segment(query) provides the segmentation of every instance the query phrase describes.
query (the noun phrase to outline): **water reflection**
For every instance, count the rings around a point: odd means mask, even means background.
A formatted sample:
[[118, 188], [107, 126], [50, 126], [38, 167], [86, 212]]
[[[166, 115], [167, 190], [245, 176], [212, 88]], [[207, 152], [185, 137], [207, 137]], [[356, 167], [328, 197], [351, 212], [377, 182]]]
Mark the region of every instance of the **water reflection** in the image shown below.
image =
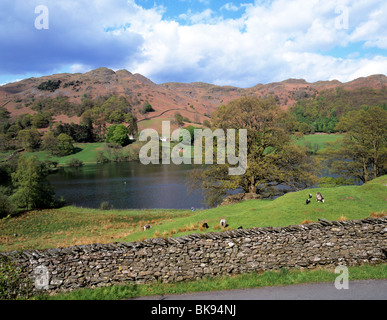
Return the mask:
[[102, 164], [88, 165], [78, 169], [64, 168], [49, 177], [50, 182], [54, 186], [57, 197], [63, 196], [66, 200], [68, 204], [73, 205], [94, 208], [99, 208], [102, 201], [108, 201], [110, 205], [117, 209], [140, 208], [166, 208], [185, 209], [206, 207], [202, 204], [203, 198], [201, 192], [187, 193], [186, 181], [188, 174], [194, 167], [190, 165], [148, 165], [146, 166], [136, 162]]

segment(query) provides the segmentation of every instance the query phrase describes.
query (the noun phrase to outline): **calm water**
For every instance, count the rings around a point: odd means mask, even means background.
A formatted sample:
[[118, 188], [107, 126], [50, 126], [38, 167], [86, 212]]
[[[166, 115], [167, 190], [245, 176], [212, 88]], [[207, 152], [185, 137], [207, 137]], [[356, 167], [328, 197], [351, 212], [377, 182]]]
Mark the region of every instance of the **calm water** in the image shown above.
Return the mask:
[[188, 195], [186, 183], [188, 173], [193, 170], [193, 166], [187, 165], [145, 165], [135, 162], [87, 165], [79, 169], [65, 168], [56, 173], [49, 176], [49, 181], [53, 186], [58, 197], [63, 196], [69, 205], [73, 205], [92, 208], [99, 208], [102, 201], [107, 201], [116, 209], [149, 208], [166, 208], [177, 209], [204, 208], [202, 195], [200, 191]]
[[[63, 168], [56, 173], [49, 176], [49, 180], [55, 189], [56, 197], [64, 197], [68, 205], [75, 205], [80, 207], [99, 208], [102, 202], [108, 201], [110, 205], [117, 209], [134, 209], [157, 208], [176, 209], [205, 208], [201, 191], [188, 194], [187, 181], [189, 172], [193, 170], [193, 165], [143, 165], [138, 162], [125, 162], [119, 163], [86, 165], [81, 168]], [[326, 169], [321, 176], [333, 176]]]

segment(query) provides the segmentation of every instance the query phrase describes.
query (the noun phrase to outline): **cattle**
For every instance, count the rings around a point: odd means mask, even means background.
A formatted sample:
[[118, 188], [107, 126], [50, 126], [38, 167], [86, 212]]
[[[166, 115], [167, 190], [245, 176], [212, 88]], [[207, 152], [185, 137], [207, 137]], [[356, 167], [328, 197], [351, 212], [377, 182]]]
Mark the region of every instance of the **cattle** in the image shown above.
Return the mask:
[[306, 199], [306, 205], [307, 205], [312, 201], [310, 199]]
[[204, 228], [208, 229], [209, 227], [207, 223], [203, 223], [202, 228]]
[[321, 202], [324, 203], [325, 201], [325, 200], [321, 193], [319, 192], [317, 192], [316, 197], [317, 202]]
[[144, 231], [148, 230], [149, 229], [153, 227], [149, 224], [145, 224], [147, 225], [144, 225], [143, 230]]
[[226, 228], [228, 225], [225, 219], [221, 219], [220, 221], [220, 225], [222, 228]]

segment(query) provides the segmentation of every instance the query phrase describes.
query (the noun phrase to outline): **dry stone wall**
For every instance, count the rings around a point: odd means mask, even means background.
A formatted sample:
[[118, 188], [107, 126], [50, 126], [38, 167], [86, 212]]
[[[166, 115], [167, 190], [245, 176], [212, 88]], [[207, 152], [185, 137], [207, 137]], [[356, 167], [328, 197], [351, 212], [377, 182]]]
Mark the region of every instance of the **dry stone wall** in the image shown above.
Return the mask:
[[199, 279], [206, 276], [219, 276], [282, 268], [305, 268], [312, 269], [320, 266], [357, 265], [365, 263], [380, 263], [387, 262], [387, 217], [377, 219], [373, 218], [353, 221], [333, 221], [321, 220], [317, 223], [273, 228], [256, 228], [244, 230], [233, 230], [216, 233], [196, 234], [175, 238], [161, 239], [150, 239], [140, 242], [84, 245], [65, 248], [2, 253], [0, 254], [11, 258], [36, 285], [41, 276], [37, 270], [45, 270], [47, 276], [45, 289], [52, 292], [67, 291], [82, 287], [95, 287], [129, 283], [148, 283], [153, 281], [172, 282]]

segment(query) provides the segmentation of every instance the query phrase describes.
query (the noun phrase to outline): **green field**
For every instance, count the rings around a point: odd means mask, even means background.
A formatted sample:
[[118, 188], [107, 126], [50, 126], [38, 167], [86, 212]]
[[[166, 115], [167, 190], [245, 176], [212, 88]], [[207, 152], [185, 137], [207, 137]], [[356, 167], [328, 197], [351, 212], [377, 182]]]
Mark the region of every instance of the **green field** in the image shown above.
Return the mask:
[[304, 146], [309, 143], [313, 146], [313, 145], [317, 144], [318, 146], [318, 150], [323, 150], [325, 147], [325, 143], [332, 142], [334, 142], [343, 137], [343, 135], [337, 134], [313, 134], [309, 135], [305, 135], [303, 138], [296, 140], [295, 144]]
[[73, 158], [78, 159], [82, 161], [86, 164], [91, 163], [96, 163], [95, 156], [98, 150], [102, 150], [104, 143], [88, 143], [80, 144], [82, 143], [77, 143], [73, 145], [76, 149], [76, 153], [71, 155], [62, 157], [52, 156], [47, 151], [31, 152], [24, 153], [28, 156], [34, 155], [41, 161], [48, 160], [57, 161], [61, 165], [65, 165], [67, 161]]
[[[360, 219], [368, 217], [373, 213], [387, 213], [387, 175], [376, 179], [362, 186], [345, 186], [333, 188], [320, 188], [319, 191], [324, 195], [325, 203], [317, 203], [314, 198], [310, 205], [304, 204], [309, 193], [315, 194], [317, 189], [308, 189], [287, 194], [274, 200], [255, 200], [245, 201], [237, 204], [192, 212], [188, 210], [164, 210], [160, 209], [146, 210], [103, 210], [69, 207], [52, 210], [33, 211], [17, 217], [1, 219], [0, 224], [0, 251], [6, 251], [30, 249], [42, 249], [94, 243], [108, 243], [117, 241], [128, 242], [136, 241], [154, 237], [174, 237], [194, 233], [222, 231], [219, 225], [219, 220], [225, 217], [231, 229], [237, 229], [240, 225], [244, 228], [294, 225], [309, 221], [317, 222], [320, 217], [329, 220], [350, 219]], [[141, 227], [149, 222], [153, 228], [144, 232]], [[204, 221], [208, 223], [209, 229], [200, 228]], [[14, 233], [18, 233], [18, 237], [13, 237]]]
[[[48, 151], [30, 152], [23, 153], [28, 156], [35, 156], [41, 161], [48, 160], [57, 161], [59, 165], [65, 165], [69, 160], [74, 158], [81, 160], [85, 164], [89, 164], [96, 163], [96, 156], [98, 151], [102, 151], [106, 157], [108, 156], [106, 149], [106, 143], [100, 142], [102, 143], [78, 143], [74, 144], [76, 151], [75, 153], [67, 156], [61, 157], [54, 156], [50, 155]], [[141, 142], [136, 142], [127, 146], [122, 149], [123, 153], [139, 153], [140, 148], [142, 144]]]

